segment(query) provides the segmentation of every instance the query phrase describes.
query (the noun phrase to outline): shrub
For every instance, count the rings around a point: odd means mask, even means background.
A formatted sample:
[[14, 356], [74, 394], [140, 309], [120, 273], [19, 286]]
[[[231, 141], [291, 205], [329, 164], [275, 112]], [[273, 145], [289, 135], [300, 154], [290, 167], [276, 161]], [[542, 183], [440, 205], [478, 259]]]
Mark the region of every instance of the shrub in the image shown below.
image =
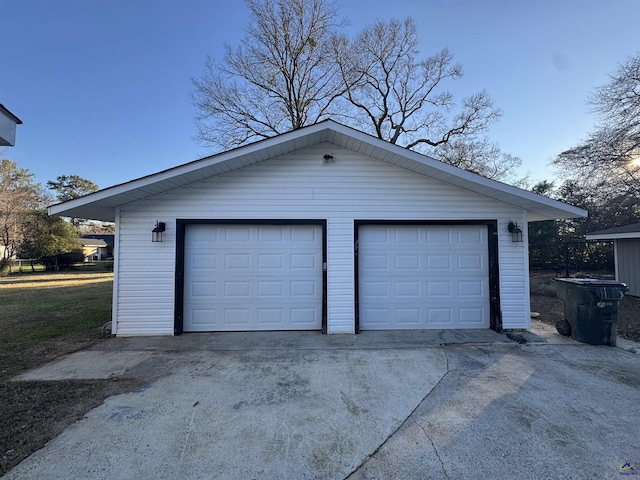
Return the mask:
[[53, 256], [42, 257], [42, 261], [46, 270], [51, 271], [68, 270], [72, 268], [74, 264], [83, 262], [84, 258], [82, 250], [77, 250]]

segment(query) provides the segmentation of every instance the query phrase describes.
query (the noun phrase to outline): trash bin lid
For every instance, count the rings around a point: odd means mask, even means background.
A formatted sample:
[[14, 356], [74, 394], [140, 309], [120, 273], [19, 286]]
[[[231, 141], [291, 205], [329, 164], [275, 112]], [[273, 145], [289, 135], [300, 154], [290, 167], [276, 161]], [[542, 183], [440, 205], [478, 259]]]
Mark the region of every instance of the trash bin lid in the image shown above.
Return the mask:
[[564, 288], [577, 289], [585, 294], [593, 295], [600, 300], [621, 300], [628, 289], [627, 284], [612, 280], [585, 279], [571, 278], [555, 278], [554, 280], [567, 284], [568, 285]]
[[612, 280], [587, 279], [579, 278], [554, 278], [555, 281], [559, 281], [573, 284], [578, 285], [590, 287], [616, 287], [627, 288], [627, 284]]

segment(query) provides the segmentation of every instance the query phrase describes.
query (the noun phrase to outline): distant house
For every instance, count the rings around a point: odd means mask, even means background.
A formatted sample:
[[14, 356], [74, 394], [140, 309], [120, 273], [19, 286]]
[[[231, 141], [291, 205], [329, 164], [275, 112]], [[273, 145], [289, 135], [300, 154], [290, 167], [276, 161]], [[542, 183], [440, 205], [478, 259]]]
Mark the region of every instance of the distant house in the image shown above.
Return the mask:
[[585, 235], [587, 240], [612, 240], [614, 243], [614, 249], [616, 280], [627, 284], [629, 288], [628, 295], [640, 296], [640, 223], [635, 223], [627, 225], [594, 232]]
[[7, 257], [6, 252], [6, 247], [1, 245], [0, 246], [0, 260], [5, 259]]
[[0, 104], [0, 146], [15, 146], [16, 126], [23, 123], [20, 119], [8, 110], [4, 105]]
[[113, 258], [113, 251], [114, 235], [87, 234], [89, 235], [83, 235], [79, 240], [80, 244], [82, 245], [83, 253], [87, 262], [92, 261], [97, 261], [111, 259]]

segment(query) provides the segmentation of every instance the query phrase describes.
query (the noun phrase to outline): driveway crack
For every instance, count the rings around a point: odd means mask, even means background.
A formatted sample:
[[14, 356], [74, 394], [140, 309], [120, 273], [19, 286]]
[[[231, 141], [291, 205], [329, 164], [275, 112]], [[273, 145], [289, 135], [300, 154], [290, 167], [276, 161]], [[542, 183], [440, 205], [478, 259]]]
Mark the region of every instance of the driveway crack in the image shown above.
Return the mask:
[[420, 401], [412, 411], [408, 415], [402, 423], [389, 435], [383, 441], [372, 453], [368, 455], [346, 476], [344, 480], [347, 480], [355, 474], [386, 445], [389, 440], [410, 420], [417, 424], [423, 431], [430, 441], [433, 448], [447, 478], [449, 478], [441, 458], [438, 453], [433, 441], [421, 425], [418, 424], [413, 417], [414, 414], [425, 401], [433, 391], [435, 391], [440, 384], [449, 375], [449, 359], [446, 349], [441, 344], [441, 348], [444, 353], [446, 362], [445, 373], [434, 386]]
[[424, 427], [414, 419], [412, 418], [413, 422], [422, 430], [430, 442], [434, 452], [440, 463], [445, 476], [447, 479], [451, 479], [450, 478], [446, 469], [443, 461], [432, 438]]

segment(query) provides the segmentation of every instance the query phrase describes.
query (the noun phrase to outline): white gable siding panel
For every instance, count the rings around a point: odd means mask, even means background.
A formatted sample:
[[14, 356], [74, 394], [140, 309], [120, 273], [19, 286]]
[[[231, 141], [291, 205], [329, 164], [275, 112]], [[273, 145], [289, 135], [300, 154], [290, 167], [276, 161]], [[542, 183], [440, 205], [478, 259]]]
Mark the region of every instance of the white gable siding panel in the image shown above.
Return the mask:
[[[500, 262], [500, 285], [504, 328], [529, 328], [528, 291], [523, 280], [526, 273], [526, 243], [512, 243], [506, 226], [510, 220], [526, 226], [523, 210], [488, 198], [337, 147], [331, 144], [316, 146], [222, 175], [121, 207], [120, 218], [119, 287], [117, 305], [118, 335], [172, 334], [175, 263], [175, 219], [327, 219], [327, 304], [328, 333], [354, 333], [354, 220], [453, 220], [498, 219]], [[157, 220], [167, 223], [163, 243], [151, 243], [151, 230]], [[334, 157], [334, 163], [323, 163], [323, 155], [330, 152]]]

